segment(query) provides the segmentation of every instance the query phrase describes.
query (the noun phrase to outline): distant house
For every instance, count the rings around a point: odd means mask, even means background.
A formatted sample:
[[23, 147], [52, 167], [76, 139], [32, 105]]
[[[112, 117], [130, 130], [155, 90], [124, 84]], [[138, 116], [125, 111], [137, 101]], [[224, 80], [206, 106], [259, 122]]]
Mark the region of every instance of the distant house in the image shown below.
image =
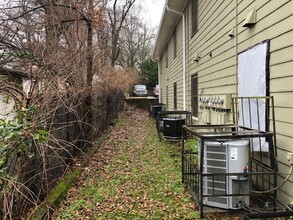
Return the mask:
[[[207, 119], [206, 114], [200, 107], [200, 97], [239, 96], [249, 96], [253, 95], [274, 96], [275, 106], [279, 168], [280, 173], [288, 173], [290, 166], [287, 160], [288, 153], [293, 152], [293, 45], [293, 1], [289, 0], [272, 1], [268, 0], [252, 0], [248, 1], [240, 0], [215, 1], [195, 0], [166, 0], [166, 2], [156, 40], [153, 58], [158, 61], [159, 67], [160, 102], [165, 103], [169, 110], [185, 110], [192, 111], [194, 122], [201, 124], [214, 123]], [[286, 204], [293, 204], [293, 176], [278, 190], [278, 200]], [[231, 116], [227, 111], [227, 116], [221, 123], [230, 123]], [[280, 175], [278, 179], [278, 186], [284, 181], [286, 175]]]
[[[28, 94], [30, 90], [31, 84], [31, 80], [28, 74], [16, 70], [4, 68], [0, 68], [0, 80], [6, 80], [7, 84], [13, 84], [24, 92], [25, 96], [28, 96]], [[8, 96], [7, 93], [3, 92], [3, 89], [2, 92], [0, 87], [0, 119], [9, 120], [13, 119], [14, 115], [14, 107], [15, 103], [12, 97]]]

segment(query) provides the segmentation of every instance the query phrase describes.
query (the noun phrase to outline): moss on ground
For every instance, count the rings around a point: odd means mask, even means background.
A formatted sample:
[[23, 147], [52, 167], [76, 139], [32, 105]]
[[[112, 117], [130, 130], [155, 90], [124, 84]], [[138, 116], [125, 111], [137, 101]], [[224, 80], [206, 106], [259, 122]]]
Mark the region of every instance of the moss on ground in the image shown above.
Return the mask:
[[180, 153], [178, 149], [178, 145], [158, 141], [154, 121], [148, 118], [147, 112], [137, 110], [132, 112], [126, 112], [126, 115], [121, 115], [117, 124], [113, 129], [106, 140], [101, 147], [101, 152], [96, 153], [87, 170], [83, 172], [79, 182], [69, 191], [69, 195], [62, 205], [54, 215], [52, 219], [79, 219], [83, 218], [94, 219], [195, 219], [199, 217], [194, 205], [191, 201], [189, 194], [185, 192], [184, 188], [181, 182], [181, 164]]
[[53, 210], [53, 208], [58, 207], [62, 201], [63, 201], [67, 194], [69, 189], [71, 188], [74, 182], [80, 174], [81, 173], [81, 169], [89, 163], [89, 158], [92, 157], [106, 137], [106, 135], [102, 135], [104, 136], [99, 137], [95, 144], [95, 146], [89, 150], [86, 154], [86, 158], [82, 159], [81, 166], [75, 169], [76, 170], [69, 171], [61, 181], [50, 191], [44, 204], [38, 207], [34, 212], [29, 219], [35, 220], [39, 220], [43, 219], [50, 214], [49, 212]]

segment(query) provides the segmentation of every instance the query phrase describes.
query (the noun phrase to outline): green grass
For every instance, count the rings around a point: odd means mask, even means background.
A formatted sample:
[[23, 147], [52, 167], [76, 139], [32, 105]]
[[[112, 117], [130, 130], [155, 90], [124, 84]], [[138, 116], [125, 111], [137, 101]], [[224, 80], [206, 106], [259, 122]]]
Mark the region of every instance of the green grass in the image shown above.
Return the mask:
[[[86, 178], [82, 179], [78, 187], [71, 191], [67, 199], [55, 215], [57, 219], [79, 219], [86, 216], [90, 219], [197, 219], [199, 215], [184, 188], [181, 182], [181, 157], [177, 146], [164, 142], [159, 142], [156, 133], [154, 121], [150, 119], [145, 120], [147, 123], [144, 128], [135, 128], [135, 121], [129, 121], [130, 119], [123, 117], [116, 126], [118, 135], [114, 132], [105, 142], [106, 145], [111, 146], [115, 149], [115, 153], [109, 163], [101, 173], [89, 173]], [[90, 178], [90, 176], [100, 176]], [[125, 137], [121, 137], [124, 133]]]
[[195, 139], [187, 139], [186, 141], [185, 139], [184, 146], [185, 150], [189, 150], [191, 152], [198, 152], [198, 147], [197, 140]]

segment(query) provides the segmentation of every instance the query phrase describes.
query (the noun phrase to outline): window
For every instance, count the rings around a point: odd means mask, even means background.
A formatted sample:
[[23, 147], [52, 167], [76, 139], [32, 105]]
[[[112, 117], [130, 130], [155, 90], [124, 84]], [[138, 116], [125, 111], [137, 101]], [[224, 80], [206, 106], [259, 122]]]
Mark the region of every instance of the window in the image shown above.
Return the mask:
[[[269, 88], [270, 84], [269, 69], [269, 58], [270, 52], [269, 41], [264, 41], [238, 54], [238, 95], [244, 97], [261, 97], [268, 96], [270, 91]], [[270, 107], [268, 102], [264, 99], [252, 99], [250, 100], [241, 100], [241, 109], [238, 116], [239, 120], [238, 125], [260, 130], [263, 131], [269, 131], [270, 121], [269, 117], [269, 113]], [[265, 140], [263, 137], [261, 140], [253, 141], [253, 146], [252, 151], [258, 151], [267, 152], [268, 150], [267, 146], [264, 144]]]
[[198, 0], [191, 0], [191, 11], [192, 27], [192, 35], [193, 35], [197, 32], [198, 28]]
[[193, 116], [198, 117], [198, 74], [196, 74], [191, 77], [191, 100], [192, 114]]
[[165, 51], [166, 55], [166, 61], [165, 59], [166, 65], [166, 69], [168, 66], [168, 44]]
[[168, 86], [166, 86], [166, 105], [168, 108]]
[[177, 83], [174, 83], [173, 90], [174, 88], [173, 92], [174, 90], [174, 110], [177, 110]]
[[162, 64], [163, 62], [163, 58], [161, 58], [159, 63], [160, 67], [159, 65], [160, 68], [159, 70], [160, 72], [161, 75], [163, 71], [162, 67], [164, 65]]
[[175, 59], [177, 56], [177, 27], [175, 27], [173, 34], [173, 55]]

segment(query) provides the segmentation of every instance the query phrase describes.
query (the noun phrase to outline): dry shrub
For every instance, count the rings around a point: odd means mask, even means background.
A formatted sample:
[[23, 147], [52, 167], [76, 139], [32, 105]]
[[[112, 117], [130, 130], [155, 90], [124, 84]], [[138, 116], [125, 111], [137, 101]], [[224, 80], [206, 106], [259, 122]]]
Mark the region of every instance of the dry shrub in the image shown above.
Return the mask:
[[[24, 1], [14, 1], [10, 11], [0, 7], [1, 16], [7, 13], [7, 18], [16, 17], [14, 22], [9, 20], [4, 24], [8, 29], [2, 28], [7, 39], [1, 41], [1, 45], [10, 57], [0, 63], [16, 64], [22, 72], [26, 72], [34, 82], [30, 90], [30, 95], [21, 92], [18, 86], [10, 86], [6, 83], [0, 83], [0, 92], [5, 92], [12, 96], [19, 109], [18, 117], [22, 119], [20, 123], [15, 125], [16, 132], [6, 145], [10, 147], [13, 157], [8, 154], [9, 161], [3, 165], [8, 177], [3, 177], [0, 165], [0, 219], [17, 219], [31, 207], [37, 207], [43, 200], [59, 178], [63, 175], [78, 155], [82, 155], [91, 145], [95, 136], [110, 124], [120, 110], [124, 92], [139, 78], [136, 71], [132, 69], [114, 69], [110, 67], [107, 31], [105, 34], [104, 1], [98, 1], [101, 5], [94, 14], [93, 29], [98, 43], [93, 45], [93, 56], [90, 52], [87, 33], [88, 27], [88, 13], [84, 7], [79, 8], [79, 5], [68, 4], [73, 1], [60, 1], [65, 7], [49, 4], [52, 1]], [[28, 18], [30, 27], [19, 14], [28, 15], [27, 11], [21, 11], [27, 7], [44, 9], [35, 11]], [[92, 88], [87, 84], [87, 75], [89, 66], [95, 75], [93, 79]], [[39, 36], [31, 41], [23, 38], [25, 31], [30, 31], [26, 36]], [[19, 148], [23, 143], [27, 143], [20, 152]], [[88, 61], [93, 58], [93, 65]], [[40, 3], [48, 2], [48, 6]], [[7, 130], [12, 130], [8, 125]], [[42, 33], [47, 29], [47, 33]], [[50, 19], [42, 19], [46, 17]]]
[[94, 76], [93, 88], [98, 90], [99, 91], [107, 92], [109, 94], [114, 93], [118, 90], [124, 92], [122, 93], [126, 93], [131, 85], [135, 83], [139, 80], [139, 76], [136, 70], [131, 68], [117, 69], [110, 69], [110, 67], [107, 71], [103, 71], [98, 75], [100, 76]]

